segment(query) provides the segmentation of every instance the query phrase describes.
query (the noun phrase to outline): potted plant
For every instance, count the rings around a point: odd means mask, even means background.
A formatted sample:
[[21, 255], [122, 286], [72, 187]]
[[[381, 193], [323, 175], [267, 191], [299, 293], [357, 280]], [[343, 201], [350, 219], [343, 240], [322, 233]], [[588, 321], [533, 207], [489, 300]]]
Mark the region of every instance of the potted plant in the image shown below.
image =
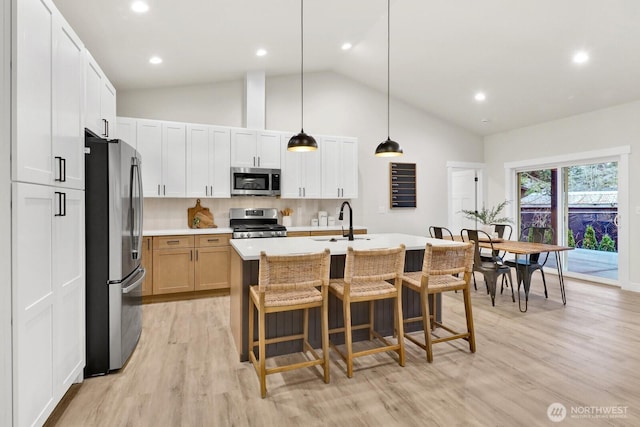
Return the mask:
[[481, 229], [491, 235], [491, 224], [504, 223], [512, 223], [511, 219], [503, 215], [502, 211], [509, 202], [506, 200], [492, 207], [488, 208], [484, 206], [479, 211], [471, 210], [462, 210], [463, 215], [468, 219], [476, 221], [482, 225]]

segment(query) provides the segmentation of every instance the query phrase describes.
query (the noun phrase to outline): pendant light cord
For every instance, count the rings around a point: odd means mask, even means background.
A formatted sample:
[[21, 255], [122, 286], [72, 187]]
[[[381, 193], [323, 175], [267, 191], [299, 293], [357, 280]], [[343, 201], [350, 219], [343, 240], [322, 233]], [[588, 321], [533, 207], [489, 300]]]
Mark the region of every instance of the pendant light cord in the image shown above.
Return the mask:
[[387, 80], [387, 109], [388, 139], [390, 139], [390, 0], [387, 0], [388, 6], [388, 20], [387, 35], [388, 41], [387, 48], [388, 52], [387, 75], [388, 73]]
[[304, 78], [304, 11], [303, 13], [304, 7], [304, 0], [301, 0], [301, 133], [305, 133], [303, 129], [304, 125], [303, 121], [304, 119], [304, 96], [303, 92], [304, 84], [303, 82]]

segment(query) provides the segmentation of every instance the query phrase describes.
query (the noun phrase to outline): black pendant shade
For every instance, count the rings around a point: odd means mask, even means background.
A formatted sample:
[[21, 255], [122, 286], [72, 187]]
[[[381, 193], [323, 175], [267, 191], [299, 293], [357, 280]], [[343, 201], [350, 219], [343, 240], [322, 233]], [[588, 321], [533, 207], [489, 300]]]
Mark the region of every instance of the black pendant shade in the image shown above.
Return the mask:
[[[392, 141], [388, 135], [386, 140], [378, 145], [375, 152], [375, 156], [380, 157], [387, 157], [400, 156], [404, 153], [398, 142]], [[388, 21], [387, 34], [388, 38], [387, 49], [388, 56], [387, 65], [387, 132], [389, 136], [390, 122], [390, 0], [387, 0], [388, 10]]]
[[387, 140], [379, 144], [376, 149], [375, 155], [379, 157], [391, 157], [403, 155], [403, 151], [399, 144], [388, 137]]
[[287, 146], [287, 151], [294, 151], [298, 152], [311, 151], [317, 150], [318, 146], [316, 140], [312, 136], [305, 133], [303, 129], [301, 129], [301, 132], [290, 139]]
[[301, 0], [301, 76], [301, 120], [302, 124], [300, 133], [292, 137], [287, 144], [287, 150], [297, 152], [314, 151], [318, 149], [317, 141], [311, 136], [306, 134], [303, 129], [304, 113], [304, 33], [304, 0]]

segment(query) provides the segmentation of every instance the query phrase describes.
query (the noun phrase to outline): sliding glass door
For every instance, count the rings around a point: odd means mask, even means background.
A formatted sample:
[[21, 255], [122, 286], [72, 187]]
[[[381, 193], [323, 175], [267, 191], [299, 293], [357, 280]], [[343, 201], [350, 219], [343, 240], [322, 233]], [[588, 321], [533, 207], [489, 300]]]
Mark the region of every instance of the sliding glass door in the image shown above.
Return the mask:
[[[518, 172], [519, 194], [518, 205], [520, 230], [530, 226], [540, 226], [551, 227], [554, 231], [557, 244], [571, 246], [576, 249], [566, 253], [564, 263], [565, 271], [585, 275], [618, 280], [618, 162], [602, 162], [600, 163], [588, 163], [552, 168], [522, 171]], [[548, 267], [555, 266], [555, 257], [549, 257]]]

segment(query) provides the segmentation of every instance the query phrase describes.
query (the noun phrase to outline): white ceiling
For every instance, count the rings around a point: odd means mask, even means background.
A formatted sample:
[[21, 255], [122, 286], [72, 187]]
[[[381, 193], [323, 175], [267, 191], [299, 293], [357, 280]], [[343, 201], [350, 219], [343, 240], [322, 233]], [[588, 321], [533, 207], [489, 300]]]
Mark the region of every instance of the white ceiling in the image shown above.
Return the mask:
[[[476, 133], [484, 135], [568, 116], [640, 99], [640, 0], [392, 0], [391, 5], [391, 95], [430, 113]], [[222, 81], [241, 78], [249, 70], [266, 70], [267, 76], [296, 73], [300, 71], [300, 0], [147, 0], [151, 11], [141, 16], [130, 11], [131, 0], [53, 0], [119, 90]], [[305, 71], [332, 70], [386, 92], [386, 18], [387, 4], [385, 0], [306, 0], [305, 5]], [[587, 65], [575, 66], [570, 57], [578, 49], [587, 49], [592, 59]], [[482, 104], [472, 98], [478, 89], [487, 93], [487, 100]], [[160, 55], [165, 61], [157, 67], [147, 61], [152, 55]], [[354, 44], [353, 49], [345, 52], [339, 48], [346, 40]], [[254, 54], [259, 47], [269, 50], [267, 56], [259, 58]]]

